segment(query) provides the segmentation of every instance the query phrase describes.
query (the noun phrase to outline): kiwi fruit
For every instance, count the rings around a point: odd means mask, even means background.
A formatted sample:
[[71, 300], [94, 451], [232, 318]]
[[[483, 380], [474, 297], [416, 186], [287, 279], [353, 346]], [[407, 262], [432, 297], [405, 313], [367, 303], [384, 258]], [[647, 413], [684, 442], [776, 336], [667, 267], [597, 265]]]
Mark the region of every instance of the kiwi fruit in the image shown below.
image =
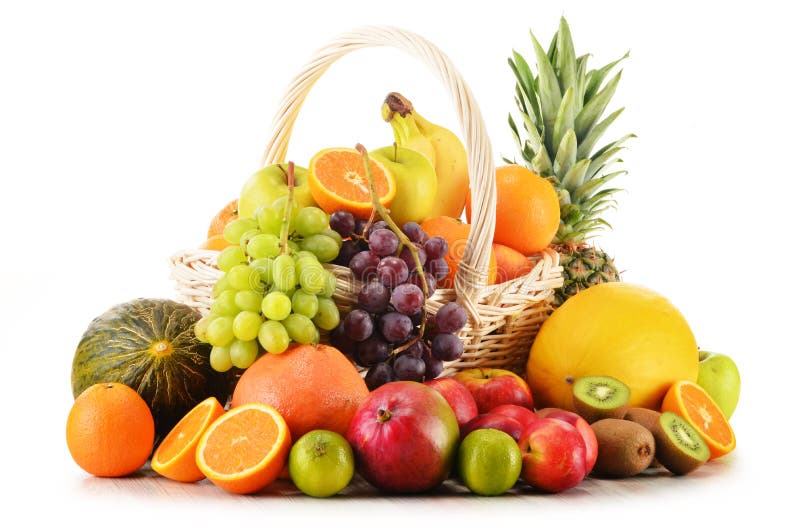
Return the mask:
[[702, 438], [686, 420], [674, 412], [664, 412], [659, 417], [659, 422], [654, 435], [656, 443], [656, 458], [667, 470], [676, 475], [686, 475], [710, 459], [710, 450]]
[[622, 419], [628, 410], [630, 395], [630, 390], [626, 384], [610, 376], [585, 376], [575, 381], [572, 388], [573, 398], [573, 405], [576, 413], [582, 417], [590, 424], [602, 419], [611, 418]]
[[628, 420], [612, 418], [606, 418], [594, 422], [591, 426], [596, 436], [598, 444], [598, 456], [592, 473], [601, 476], [619, 478], [631, 477], [637, 475], [649, 467], [653, 459], [656, 449], [656, 443], [651, 432], [640, 424]]
[[[635, 422], [641, 425], [654, 435], [658, 429], [658, 425], [661, 413], [656, 410], [640, 407], [631, 407], [628, 410], [623, 419]], [[649, 467], [658, 467], [660, 466], [654, 454], [653, 459]]]

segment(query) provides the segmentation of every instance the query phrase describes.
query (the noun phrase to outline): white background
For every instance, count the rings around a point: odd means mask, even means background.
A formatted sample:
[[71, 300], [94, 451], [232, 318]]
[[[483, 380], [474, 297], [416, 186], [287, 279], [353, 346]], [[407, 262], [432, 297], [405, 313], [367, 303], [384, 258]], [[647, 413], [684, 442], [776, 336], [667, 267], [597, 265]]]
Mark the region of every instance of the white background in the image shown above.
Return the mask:
[[[211, 525], [267, 528], [279, 521], [328, 521], [328, 528], [379, 530], [413, 520], [413, 526], [493, 525], [624, 528], [685, 527], [782, 522], [795, 498], [788, 494], [797, 474], [796, 382], [798, 348], [793, 334], [798, 322], [797, 181], [797, 19], [778, 4], [762, 1], [711, 8], [702, 3], [559, 2], [397, 3], [337, 1], [318, 7], [300, 2], [272, 5], [267, 2], [4, 2], [0, 10], [0, 195], [3, 236], [0, 266], [4, 420], [0, 448], [6, 465], [2, 522], [59, 523], [59, 528], [115, 528], [202, 529]], [[587, 496], [530, 496], [530, 506], [473, 498], [426, 503], [331, 500], [321, 505], [300, 498], [261, 507], [258, 497], [241, 506], [224, 496], [156, 498], [88, 477], [70, 460], [64, 440], [65, 420], [72, 400], [69, 377], [74, 346], [91, 319], [112, 305], [136, 297], [174, 297], [167, 257], [203, 241], [208, 221], [258, 167], [275, 108], [285, 86], [317, 48], [336, 35], [361, 24], [392, 24], [420, 33], [442, 48], [458, 67], [480, 103], [497, 158], [516, 155], [505, 119], [514, 106], [512, 77], [505, 60], [514, 48], [533, 61], [528, 29], [548, 43], [562, 13], [571, 25], [578, 55], [590, 51], [596, 68], [631, 50], [612, 108], [627, 107], [607, 140], [635, 131], [624, 157], [628, 175], [620, 179], [619, 210], [607, 216], [615, 228], [595, 241], [614, 256], [625, 280], [643, 284], [669, 297], [683, 311], [703, 348], [729, 353], [739, 364], [743, 382], [740, 406], [732, 420], [739, 441], [736, 451], [693, 480], [665, 478], [630, 497], [610, 487]], [[453, 109], [436, 77], [411, 58], [386, 48], [359, 52], [338, 62], [315, 87], [297, 124], [289, 157], [303, 166], [318, 148], [364, 143], [369, 149], [392, 143], [391, 130], [378, 116], [383, 96], [394, 89], [408, 96], [426, 117], [457, 130]]]

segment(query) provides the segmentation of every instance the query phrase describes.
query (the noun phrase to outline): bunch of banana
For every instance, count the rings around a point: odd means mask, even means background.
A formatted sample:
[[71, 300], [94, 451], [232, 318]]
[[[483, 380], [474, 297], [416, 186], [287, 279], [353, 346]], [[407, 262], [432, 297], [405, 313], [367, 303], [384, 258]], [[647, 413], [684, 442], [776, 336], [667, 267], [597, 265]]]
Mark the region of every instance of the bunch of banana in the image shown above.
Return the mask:
[[446, 128], [428, 121], [419, 114], [408, 99], [396, 92], [392, 92], [386, 98], [382, 107], [382, 117], [393, 129], [396, 144], [401, 147], [414, 150], [427, 158], [435, 169], [437, 180], [436, 196], [428, 218], [444, 215], [460, 219], [465, 203], [469, 185], [467, 156], [463, 143], [453, 132]]

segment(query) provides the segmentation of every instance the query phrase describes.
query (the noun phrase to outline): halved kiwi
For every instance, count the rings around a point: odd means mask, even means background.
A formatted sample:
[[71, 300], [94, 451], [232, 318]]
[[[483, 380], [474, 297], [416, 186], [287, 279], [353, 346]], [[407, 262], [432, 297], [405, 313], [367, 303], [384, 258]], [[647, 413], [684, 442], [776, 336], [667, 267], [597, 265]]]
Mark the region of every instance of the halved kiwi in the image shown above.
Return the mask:
[[655, 453], [656, 445], [652, 433], [645, 427], [635, 422], [622, 419], [607, 418], [599, 420], [591, 425], [597, 439], [598, 447], [598, 454], [593, 473], [601, 476], [622, 478], [634, 476], [645, 470], [651, 463]]
[[707, 461], [710, 456], [710, 450], [702, 438], [686, 420], [674, 412], [665, 412], [660, 415], [657, 429], [654, 435], [656, 443], [656, 458], [663, 466], [675, 475], [686, 475]]
[[[641, 407], [631, 407], [628, 410], [623, 419], [637, 423], [646, 429], [655, 436], [655, 433], [659, 430], [658, 426], [661, 413], [655, 410]], [[654, 453], [649, 467], [657, 467], [660, 465], [657, 460]]]
[[626, 384], [610, 376], [585, 376], [574, 382], [572, 390], [574, 410], [590, 424], [601, 419], [611, 418], [622, 419], [628, 410], [630, 390]]

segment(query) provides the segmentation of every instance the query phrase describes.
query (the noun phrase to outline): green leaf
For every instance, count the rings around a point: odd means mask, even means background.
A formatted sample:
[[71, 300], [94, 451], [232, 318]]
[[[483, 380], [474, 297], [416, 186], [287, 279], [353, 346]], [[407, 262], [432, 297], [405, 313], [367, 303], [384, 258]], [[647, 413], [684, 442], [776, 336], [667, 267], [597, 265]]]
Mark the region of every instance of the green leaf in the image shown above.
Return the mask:
[[588, 181], [582, 185], [572, 193], [573, 200], [577, 203], [581, 203], [591, 197], [598, 190], [612, 179], [622, 174], [626, 174], [626, 171], [617, 171], [605, 175], [602, 177]]
[[584, 95], [584, 102], [588, 101], [596, 94], [605, 78], [614, 67], [623, 60], [629, 57], [629, 51], [620, 58], [612, 62], [597, 70], [590, 71], [588, 75], [588, 81]]
[[615, 163], [622, 162], [622, 159], [617, 158], [612, 160], [615, 154], [624, 149], [622, 146], [619, 146], [608, 150], [595, 159], [591, 159], [591, 163], [587, 171], [586, 180], [592, 179], [600, 170]]
[[586, 71], [589, 55], [590, 54], [584, 54], [577, 59], [576, 78], [576, 90], [575, 95], [580, 108], [584, 101], [584, 96], [587, 80]]
[[536, 154], [531, 161], [531, 169], [533, 169], [536, 174], [542, 177], [548, 177], [553, 175], [553, 166], [546, 149], [540, 149]]
[[[570, 30], [565, 18], [561, 17], [558, 31], [556, 35], [558, 55], [555, 59], [555, 63], [561, 90], [564, 92], [571, 87], [575, 87], [577, 76], [577, 68], [574, 47]], [[573, 97], [578, 97], [576, 96], [573, 90]]]
[[624, 111], [624, 107], [615, 111], [609, 115], [599, 123], [593, 127], [591, 129], [585, 137], [579, 141], [578, 154], [578, 158], [588, 157], [595, 144], [602, 136], [617, 117]]
[[621, 77], [621, 71], [607, 84], [585, 105], [576, 118], [575, 123], [576, 134], [580, 140], [585, 138], [590, 130], [595, 124], [605, 109], [615, 91]]
[[559, 145], [553, 166], [555, 174], [560, 177], [564, 176], [575, 163], [577, 154], [577, 143], [574, 131], [570, 129], [566, 132]]
[[530, 33], [531, 38], [537, 58], [538, 72], [538, 93], [541, 106], [544, 128], [544, 133], [543, 137], [546, 141], [546, 144], [553, 148], [554, 144], [548, 141], [548, 135], [552, 135], [553, 127], [558, 111], [562, 97], [559, 83], [552, 66], [548, 60], [548, 58], [541, 46], [532, 33]]
[[588, 159], [583, 159], [574, 164], [566, 174], [562, 180], [562, 186], [568, 190], [574, 190], [583, 184], [588, 167], [591, 161]]
[[554, 130], [551, 138], [554, 146], [558, 145], [568, 130], [573, 130], [576, 111], [573, 87], [568, 87], [564, 95], [558, 111], [554, 125]]
[[619, 139], [604, 146], [594, 153], [591, 157], [593, 160], [598, 158], [609, 150], [621, 145], [627, 140], [631, 138], [636, 138], [636, 134], [627, 134]]

